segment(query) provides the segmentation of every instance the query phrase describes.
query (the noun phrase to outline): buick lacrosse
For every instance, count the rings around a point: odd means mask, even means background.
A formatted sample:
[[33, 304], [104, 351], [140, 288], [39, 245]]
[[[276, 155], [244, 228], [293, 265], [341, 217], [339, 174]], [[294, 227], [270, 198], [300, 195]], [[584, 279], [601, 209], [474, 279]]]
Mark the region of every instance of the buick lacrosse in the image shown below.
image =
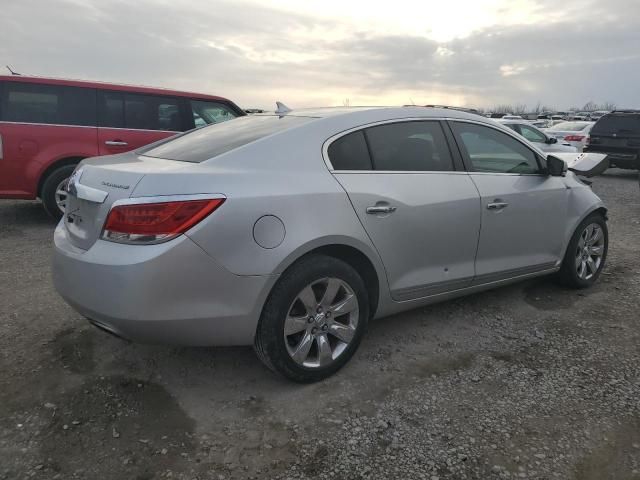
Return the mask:
[[594, 175], [606, 167], [603, 154], [545, 154], [514, 132], [484, 117], [447, 108], [400, 107], [396, 108], [334, 108], [293, 111], [281, 107], [275, 114], [258, 114], [195, 130], [129, 153], [85, 160], [77, 167], [68, 183], [66, 211], [55, 232], [53, 276], [56, 288], [65, 300], [97, 327], [129, 340], [190, 345], [253, 345], [265, 365], [295, 381], [306, 382], [322, 379], [339, 370], [354, 354], [371, 319], [536, 276], [552, 274], [570, 287], [583, 288], [595, 283], [605, 263], [608, 241], [605, 206], [578, 175]]

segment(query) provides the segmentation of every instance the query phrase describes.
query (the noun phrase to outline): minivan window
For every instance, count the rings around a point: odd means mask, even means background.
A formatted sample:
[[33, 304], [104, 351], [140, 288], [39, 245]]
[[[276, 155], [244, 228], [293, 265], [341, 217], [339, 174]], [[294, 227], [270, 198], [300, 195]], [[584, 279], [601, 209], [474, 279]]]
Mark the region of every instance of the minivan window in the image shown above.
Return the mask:
[[363, 131], [360, 130], [341, 137], [334, 141], [328, 148], [328, 156], [334, 170], [371, 170], [372, 168], [370, 157]]
[[131, 129], [169, 131], [184, 131], [180, 107], [181, 99], [170, 97], [105, 91], [101, 93], [99, 122], [102, 127], [124, 128]]
[[312, 117], [305, 117], [266, 115], [256, 115], [238, 117], [232, 121], [224, 122], [195, 130], [150, 148], [148, 150], [142, 149], [138, 153], [147, 156], [166, 159], [199, 163], [270, 135], [312, 121]]
[[84, 126], [96, 126], [96, 93], [94, 89], [88, 88], [16, 82], [6, 82], [2, 95], [0, 112], [4, 121], [30, 123]]
[[218, 123], [232, 119], [238, 116], [231, 108], [221, 103], [201, 100], [190, 100], [191, 108], [194, 120], [195, 127], [197, 128], [211, 124]]
[[503, 173], [531, 174], [540, 173], [540, 169], [534, 152], [520, 142], [508, 135], [493, 128], [470, 123], [453, 122], [452, 127], [469, 159], [470, 159], [474, 171], [480, 172]]
[[436, 121], [412, 121], [408, 122], [386, 124], [367, 128], [365, 134], [370, 148], [373, 166], [375, 170], [393, 171], [450, 171], [454, 169], [450, 152], [440, 123]]

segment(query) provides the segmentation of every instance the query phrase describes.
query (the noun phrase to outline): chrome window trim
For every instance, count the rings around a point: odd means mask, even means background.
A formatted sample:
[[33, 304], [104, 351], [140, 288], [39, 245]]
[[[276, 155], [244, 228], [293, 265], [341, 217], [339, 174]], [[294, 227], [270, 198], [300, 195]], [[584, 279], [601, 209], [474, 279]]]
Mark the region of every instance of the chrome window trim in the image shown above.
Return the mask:
[[407, 117], [373, 122], [357, 126], [340, 132], [331, 136], [323, 142], [322, 153], [323, 160], [330, 173], [337, 174], [416, 174], [469, 174], [517, 176], [548, 176], [544, 173], [527, 173], [521, 174], [517, 173], [497, 172], [478, 172], [467, 170], [465, 165], [465, 171], [415, 171], [383, 170], [338, 170], [334, 169], [329, 158], [328, 149], [331, 144], [338, 139], [353, 132], [379, 125], [394, 123], [401, 123], [411, 121], [444, 121], [461, 122], [475, 124], [496, 130], [507, 134], [530, 150], [538, 157], [545, 159], [546, 155], [536, 147], [522, 141], [522, 137], [516, 132], [506, 127], [501, 127], [499, 123], [497, 128], [492, 123], [481, 121], [449, 117]]
[[96, 126], [80, 125], [58, 124], [39, 123], [31, 122], [22, 122], [4, 121], [0, 121], [0, 124], [30, 125], [37, 126], [59, 127], [74, 128], [106, 129], [111, 130], [129, 131], [150, 132], [173, 133], [184, 133], [181, 131], [157, 130], [143, 129], [129, 128]]

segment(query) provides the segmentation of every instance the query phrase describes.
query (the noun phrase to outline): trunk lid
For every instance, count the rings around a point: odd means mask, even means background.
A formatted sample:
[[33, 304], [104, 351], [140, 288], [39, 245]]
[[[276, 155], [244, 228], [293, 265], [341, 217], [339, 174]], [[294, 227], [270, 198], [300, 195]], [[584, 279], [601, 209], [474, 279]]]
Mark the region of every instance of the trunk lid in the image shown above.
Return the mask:
[[132, 152], [105, 157], [97, 157], [83, 161], [69, 180], [68, 191], [64, 221], [71, 243], [84, 250], [89, 249], [99, 237], [110, 209], [115, 201], [130, 197], [135, 187], [146, 174], [153, 172], [162, 172], [180, 168], [184, 165], [179, 162], [142, 157]]

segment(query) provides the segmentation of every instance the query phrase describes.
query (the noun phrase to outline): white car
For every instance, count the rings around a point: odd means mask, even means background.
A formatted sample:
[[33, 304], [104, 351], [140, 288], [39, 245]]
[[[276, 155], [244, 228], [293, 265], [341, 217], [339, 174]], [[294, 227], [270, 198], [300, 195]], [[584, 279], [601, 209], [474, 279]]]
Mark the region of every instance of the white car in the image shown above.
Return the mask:
[[595, 122], [585, 121], [572, 121], [570, 122], [563, 122], [555, 125], [546, 130], [545, 133], [550, 136], [557, 138], [559, 142], [562, 141], [570, 144], [580, 151], [586, 146], [589, 134]]
[[563, 140], [561, 141], [554, 136], [550, 136], [530, 123], [524, 120], [506, 120], [500, 119], [498, 122], [519, 134], [525, 138], [534, 145], [544, 152], [574, 152], [578, 151], [576, 148]]

